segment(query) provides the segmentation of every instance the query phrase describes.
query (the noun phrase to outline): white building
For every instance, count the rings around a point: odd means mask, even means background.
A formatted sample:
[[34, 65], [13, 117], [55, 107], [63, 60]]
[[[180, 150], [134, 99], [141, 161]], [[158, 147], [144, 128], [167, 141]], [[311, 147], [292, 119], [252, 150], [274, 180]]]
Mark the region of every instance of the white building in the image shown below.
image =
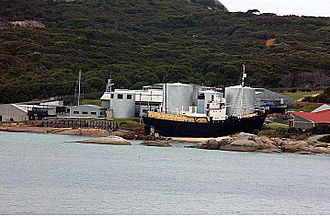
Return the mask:
[[44, 117], [49, 116], [55, 117], [56, 115], [56, 107], [54, 106], [41, 105], [23, 104], [0, 104], [0, 121], [7, 122], [11, 122], [13, 121], [18, 122], [23, 121], [40, 119]]
[[29, 120], [28, 113], [28, 111], [19, 106], [15, 104], [0, 104], [0, 122], [11, 122], [15, 121], [16, 122], [25, 121]]
[[[108, 115], [110, 115], [114, 118], [125, 118], [140, 117], [144, 115], [149, 111], [158, 111], [170, 113], [178, 113], [191, 110], [193, 106], [197, 108], [198, 101], [197, 96], [201, 93], [207, 94], [207, 100], [211, 99], [212, 95], [219, 97], [219, 96], [223, 97], [223, 94], [208, 87], [203, 87], [198, 85], [178, 83], [161, 83], [149, 86], [145, 86], [140, 90], [117, 89], [114, 91], [108, 88], [101, 98], [101, 106], [108, 110]], [[206, 103], [203, 104], [203, 113], [205, 113]]]
[[105, 92], [101, 98], [101, 106], [108, 109], [108, 113], [114, 118], [130, 118], [143, 115], [141, 113], [147, 113], [148, 110], [159, 111], [163, 98], [163, 91], [158, 89], [152, 89], [146, 88], [148, 89], [138, 90], [116, 89], [115, 91], [109, 92]]
[[71, 106], [70, 109], [70, 116], [68, 117], [75, 118], [102, 118], [106, 117], [106, 109], [98, 106], [92, 105], [80, 105], [78, 106]]

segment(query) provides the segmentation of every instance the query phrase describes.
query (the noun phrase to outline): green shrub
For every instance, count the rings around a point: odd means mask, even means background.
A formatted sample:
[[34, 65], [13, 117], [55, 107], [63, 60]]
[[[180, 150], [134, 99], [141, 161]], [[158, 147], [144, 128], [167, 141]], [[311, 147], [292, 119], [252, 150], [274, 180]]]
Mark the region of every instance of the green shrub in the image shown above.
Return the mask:
[[330, 126], [328, 125], [318, 125], [312, 129], [312, 133], [315, 134], [321, 135], [324, 134], [330, 134]]
[[323, 142], [330, 143], [330, 135], [326, 135], [328, 136], [325, 136], [319, 139], [318, 141]]

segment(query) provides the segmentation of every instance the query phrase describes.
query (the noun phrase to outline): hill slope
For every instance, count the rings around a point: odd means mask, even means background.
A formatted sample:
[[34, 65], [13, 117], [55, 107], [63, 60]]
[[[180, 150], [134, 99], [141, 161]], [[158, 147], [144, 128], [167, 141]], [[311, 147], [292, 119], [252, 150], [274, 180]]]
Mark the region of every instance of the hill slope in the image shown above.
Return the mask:
[[[241, 66], [245, 61], [249, 76], [247, 81], [250, 85], [271, 87], [290, 86], [303, 86], [307, 83], [314, 85], [325, 85], [330, 74], [330, 18], [297, 17], [293, 16], [279, 17], [272, 14], [255, 15], [246, 13], [225, 13], [226, 9], [221, 5], [216, 6], [213, 0], [94, 0], [79, 0], [69, 3], [57, 0], [5, 0], [0, 3], [0, 103], [22, 101], [59, 95], [73, 94], [78, 70], [82, 68], [85, 92], [103, 92], [106, 80], [111, 72], [117, 87], [135, 88], [145, 84], [168, 81], [190, 82], [211, 85], [230, 85], [239, 83]], [[9, 23], [11, 21], [33, 20], [38, 21], [20, 24]], [[274, 45], [266, 47], [266, 41], [271, 38], [276, 38]]]

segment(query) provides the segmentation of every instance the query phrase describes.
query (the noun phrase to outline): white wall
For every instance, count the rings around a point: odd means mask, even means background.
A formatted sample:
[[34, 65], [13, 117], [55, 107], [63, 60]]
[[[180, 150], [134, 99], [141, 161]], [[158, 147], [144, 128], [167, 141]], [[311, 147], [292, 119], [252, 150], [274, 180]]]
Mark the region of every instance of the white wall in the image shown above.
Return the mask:
[[22, 110], [18, 109], [18, 108], [11, 104], [3, 104], [1, 105], [0, 106], [0, 116], [2, 117], [2, 121], [4, 122], [8, 122], [12, 120], [13, 121], [26, 121], [28, 120], [28, 116], [27, 113]]

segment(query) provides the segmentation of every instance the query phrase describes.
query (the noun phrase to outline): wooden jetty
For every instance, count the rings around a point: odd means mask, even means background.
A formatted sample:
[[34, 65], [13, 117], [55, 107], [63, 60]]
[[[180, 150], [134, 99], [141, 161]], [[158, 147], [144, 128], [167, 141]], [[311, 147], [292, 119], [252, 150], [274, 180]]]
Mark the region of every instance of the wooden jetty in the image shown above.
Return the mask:
[[111, 131], [117, 130], [119, 127], [118, 123], [111, 120], [105, 119], [83, 118], [44, 118], [46, 119], [39, 120], [27, 121], [26, 123], [32, 126], [44, 127], [65, 128], [88, 128], [105, 129]]

